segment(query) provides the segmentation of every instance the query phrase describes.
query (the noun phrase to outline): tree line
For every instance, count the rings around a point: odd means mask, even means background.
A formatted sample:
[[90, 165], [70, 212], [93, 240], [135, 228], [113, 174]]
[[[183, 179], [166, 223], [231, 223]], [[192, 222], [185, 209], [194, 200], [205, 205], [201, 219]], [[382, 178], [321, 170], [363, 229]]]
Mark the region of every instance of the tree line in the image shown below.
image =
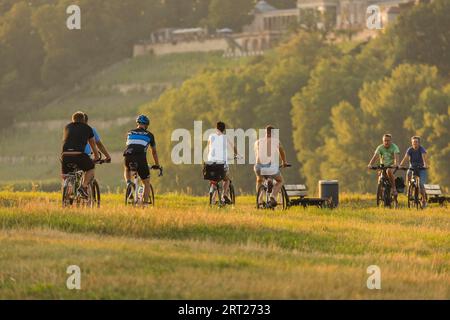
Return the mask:
[[[67, 92], [75, 85], [81, 84], [84, 78], [109, 65], [131, 56], [133, 44], [139, 40], [149, 38], [151, 32], [159, 28], [168, 27], [184, 27], [207, 26], [213, 28], [225, 27], [240, 28], [252, 18], [248, 14], [257, 0], [124, 0], [0, 0], [0, 110], [2, 114], [0, 121], [0, 129], [6, 128], [20, 113], [43, 105]], [[68, 30], [66, 26], [66, 8], [74, 3], [81, 7], [82, 30]], [[295, 5], [295, 0], [269, 0], [274, 6], [283, 7]]]
[[[438, 0], [430, 4], [421, 4], [401, 15], [397, 22], [377, 38], [354, 50], [346, 51], [340, 45], [326, 41], [320, 33], [300, 31], [273, 52], [264, 57], [254, 58], [247, 64], [225, 69], [208, 69], [187, 81], [179, 88], [168, 91], [157, 100], [142, 108], [155, 119], [153, 129], [159, 137], [164, 163], [168, 164], [168, 176], [162, 186], [168, 190], [180, 189], [201, 193], [205, 187], [199, 182], [200, 166], [175, 166], [171, 164], [171, 131], [176, 128], [192, 128], [194, 120], [203, 120], [208, 129], [214, 127], [215, 121], [222, 120], [233, 128], [261, 128], [270, 123], [279, 128], [282, 142], [291, 161], [299, 163], [294, 170], [286, 173], [287, 181], [294, 182], [304, 181], [314, 190], [319, 179], [339, 179], [344, 191], [373, 191], [376, 183], [374, 175], [365, 168], [384, 133], [391, 133], [403, 154], [409, 145], [411, 136], [420, 134], [431, 158], [430, 181], [450, 188], [450, 60], [447, 56], [450, 51], [450, 30], [449, 26], [450, 2]], [[254, 189], [250, 166], [240, 166], [235, 169], [236, 184], [249, 193]]]

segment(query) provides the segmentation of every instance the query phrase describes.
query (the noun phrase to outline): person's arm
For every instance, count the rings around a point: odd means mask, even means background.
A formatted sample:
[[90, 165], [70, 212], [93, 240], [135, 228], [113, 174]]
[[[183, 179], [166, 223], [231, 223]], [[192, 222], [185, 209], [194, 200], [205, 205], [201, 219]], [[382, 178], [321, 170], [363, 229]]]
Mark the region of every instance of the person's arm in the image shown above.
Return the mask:
[[152, 155], [155, 162], [156, 167], [157, 166], [160, 166], [159, 161], [159, 160], [156, 147], [152, 147], [151, 149], [152, 151]]
[[424, 168], [428, 168], [428, 155], [426, 152], [422, 154], [424, 166]]
[[398, 165], [399, 163], [399, 157], [400, 153], [394, 153], [394, 166], [400, 166]]
[[100, 160], [100, 157], [94, 137], [91, 137], [88, 142], [89, 142], [90, 145], [94, 155], [94, 161]]
[[96, 143], [98, 148], [100, 151], [101, 152], [105, 155], [106, 159], [104, 160], [109, 161], [111, 160], [111, 157], [103, 143], [101, 141], [97, 141]]
[[397, 167], [399, 166], [400, 150], [397, 145], [395, 145], [394, 154], [394, 166]]
[[409, 160], [409, 156], [408, 153], [406, 153], [403, 159], [400, 164], [400, 167], [404, 167], [405, 163]]
[[239, 156], [238, 152], [237, 147], [234, 143], [227, 138], [227, 142], [229, 147], [233, 150], [234, 154], [234, 156]]
[[379, 160], [380, 156], [379, 155], [378, 150], [377, 150], [374, 155], [370, 161], [368, 165], [369, 168], [373, 167], [374, 163]]
[[286, 153], [283, 146], [280, 143], [279, 147], [279, 151], [282, 162], [282, 166], [286, 166], [289, 165], [286, 158]]

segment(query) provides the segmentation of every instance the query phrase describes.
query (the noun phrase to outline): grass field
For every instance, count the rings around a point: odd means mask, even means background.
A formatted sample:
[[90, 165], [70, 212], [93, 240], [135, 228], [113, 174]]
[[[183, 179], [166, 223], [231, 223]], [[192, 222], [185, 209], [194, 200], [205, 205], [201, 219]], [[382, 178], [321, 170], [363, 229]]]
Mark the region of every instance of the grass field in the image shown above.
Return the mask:
[[[285, 212], [259, 212], [253, 209], [253, 197], [239, 197], [237, 207], [223, 210], [207, 208], [206, 198], [170, 195], [157, 198], [157, 207], [147, 210], [126, 208], [121, 205], [121, 196], [112, 194], [104, 196], [104, 207], [99, 210], [62, 210], [59, 205], [59, 194], [0, 192], [0, 299], [142, 299], [422, 299], [450, 299], [450, 209], [436, 207], [421, 211], [403, 209], [389, 210], [372, 208], [371, 196], [355, 195], [344, 195], [341, 207], [335, 211], [295, 208]], [[69, 265], [78, 265], [81, 269], [81, 291], [69, 291], [66, 287], [66, 270]], [[366, 271], [371, 264], [381, 268], [382, 290], [367, 290], [366, 282], [369, 276]]]

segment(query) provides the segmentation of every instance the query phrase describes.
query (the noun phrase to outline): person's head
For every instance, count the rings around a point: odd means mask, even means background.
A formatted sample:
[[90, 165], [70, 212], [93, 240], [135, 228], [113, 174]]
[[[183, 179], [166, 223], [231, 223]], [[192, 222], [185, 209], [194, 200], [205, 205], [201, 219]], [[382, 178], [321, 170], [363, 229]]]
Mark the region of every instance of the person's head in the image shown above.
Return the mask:
[[225, 123], [220, 121], [221, 122], [217, 122], [216, 127], [217, 130], [222, 133], [225, 133], [226, 127]]
[[72, 122], [75, 123], [86, 123], [85, 118], [85, 114], [83, 112], [79, 111], [75, 113], [72, 116]]
[[392, 140], [392, 135], [390, 134], [385, 134], [383, 137], [383, 143], [384, 147], [389, 148], [391, 146]]
[[272, 137], [272, 134], [275, 129], [275, 127], [271, 125], [268, 125], [268, 127], [267, 125], [265, 129], [266, 133], [266, 137]]
[[150, 124], [150, 120], [147, 116], [143, 115], [139, 115], [136, 120], [137, 126], [141, 128], [148, 129], [148, 128]]
[[415, 149], [419, 149], [421, 141], [421, 138], [418, 136], [413, 136], [411, 139], [411, 143], [413, 148]]

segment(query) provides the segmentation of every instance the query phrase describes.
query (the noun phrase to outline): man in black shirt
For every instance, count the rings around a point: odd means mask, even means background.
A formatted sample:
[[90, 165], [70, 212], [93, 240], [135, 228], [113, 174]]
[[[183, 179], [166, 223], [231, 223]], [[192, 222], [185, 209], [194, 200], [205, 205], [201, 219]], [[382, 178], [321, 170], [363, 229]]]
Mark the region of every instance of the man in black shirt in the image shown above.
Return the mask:
[[94, 161], [100, 160], [100, 158], [94, 137], [94, 133], [91, 127], [88, 126], [85, 122], [85, 115], [81, 112], [77, 112], [72, 117], [72, 122], [65, 127], [64, 132], [62, 154], [62, 174], [65, 175], [71, 172], [71, 168], [69, 168], [69, 164], [75, 164], [79, 169], [84, 171], [85, 174], [82, 185], [78, 191], [79, 195], [85, 198], [88, 198], [87, 187], [94, 177], [95, 173], [95, 164], [88, 155], [84, 153], [86, 145], [89, 143], [92, 149], [94, 156]]

